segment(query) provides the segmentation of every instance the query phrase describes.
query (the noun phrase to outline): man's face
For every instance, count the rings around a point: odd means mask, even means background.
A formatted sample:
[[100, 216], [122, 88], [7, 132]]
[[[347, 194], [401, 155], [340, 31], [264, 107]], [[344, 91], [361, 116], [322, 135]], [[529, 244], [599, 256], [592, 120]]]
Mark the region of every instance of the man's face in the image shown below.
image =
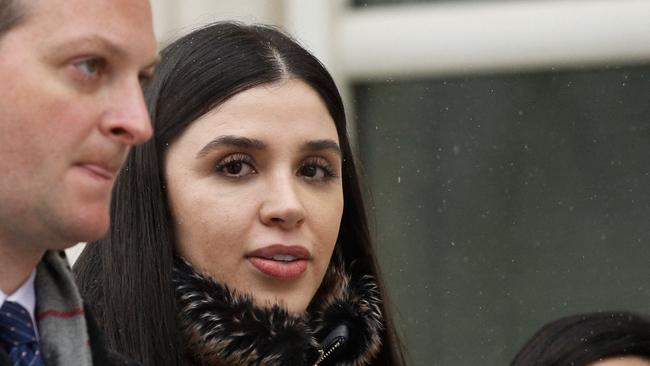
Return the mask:
[[77, 242], [97, 239], [104, 235], [109, 223], [109, 206], [113, 182], [130, 146], [146, 141], [151, 136], [151, 128], [138, 79], [150, 75], [156, 58], [156, 46], [148, 0], [22, 0], [25, 16], [23, 22], [0, 37], [0, 241], [26, 243], [44, 249], [63, 248]]

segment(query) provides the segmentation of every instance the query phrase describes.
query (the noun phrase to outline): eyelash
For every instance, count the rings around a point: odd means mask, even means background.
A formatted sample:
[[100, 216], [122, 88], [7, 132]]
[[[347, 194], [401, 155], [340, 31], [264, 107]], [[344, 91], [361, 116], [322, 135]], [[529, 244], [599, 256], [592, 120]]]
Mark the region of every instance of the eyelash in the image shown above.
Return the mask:
[[[226, 157], [216, 164], [215, 171], [219, 174], [231, 179], [240, 179], [245, 178], [249, 175], [253, 174], [257, 174], [253, 159], [248, 155], [244, 154], [234, 154]], [[325, 159], [318, 157], [310, 157], [302, 161], [296, 174], [304, 173], [300, 175], [310, 181], [327, 181], [338, 176]], [[245, 175], [237, 175], [240, 173], [228, 173], [226, 170], [231, 167], [237, 167], [237, 164], [246, 165], [250, 166], [251, 172]], [[323, 171], [323, 177], [319, 178], [310, 177], [305, 175], [303, 170], [309, 167], [314, 167]]]
[[232, 175], [226, 172], [227, 168], [236, 166], [234, 164], [244, 164], [250, 166], [252, 173], [250, 174], [256, 174], [257, 172], [254, 167], [254, 162], [252, 158], [248, 155], [244, 154], [234, 154], [226, 157], [219, 162], [215, 167], [215, 171], [219, 174], [226, 176], [227, 178], [238, 179], [244, 178], [246, 176], [240, 176], [236, 173]]
[[[301, 170], [308, 167], [314, 167], [322, 169], [325, 175], [320, 179], [323, 181], [327, 181], [333, 178], [336, 178], [337, 176], [333, 169], [330, 166], [325, 159], [318, 157], [309, 157], [302, 162], [298, 170]], [[319, 178], [307, 177], [305, 178], [311, 180], [316, 180]]]

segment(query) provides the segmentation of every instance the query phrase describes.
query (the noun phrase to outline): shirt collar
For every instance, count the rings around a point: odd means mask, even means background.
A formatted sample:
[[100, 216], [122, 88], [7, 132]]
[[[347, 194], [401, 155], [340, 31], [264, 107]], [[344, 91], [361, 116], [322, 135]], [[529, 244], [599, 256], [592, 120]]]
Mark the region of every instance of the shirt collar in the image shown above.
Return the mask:
[[0, 308], [6, 300], [12, 301], [17, 303], [24, 307], [29, 313], [33, 323], [36, 324], [35, 311], [36, 300], [34, 283], [36, 272], [35, 268], [24, 283], [15, 291], [9, 295], [6, 294], [0, 289]]

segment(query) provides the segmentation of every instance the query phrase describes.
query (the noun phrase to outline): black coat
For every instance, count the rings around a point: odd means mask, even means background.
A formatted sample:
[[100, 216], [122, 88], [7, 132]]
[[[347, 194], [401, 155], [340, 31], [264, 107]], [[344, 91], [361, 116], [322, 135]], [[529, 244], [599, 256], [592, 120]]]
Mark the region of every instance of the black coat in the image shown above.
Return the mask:
[[384, 325], [378, 288], [371, 276], [354, 276], [343, 267], [343, 259], [335, 256], [321, 286], [309, 309], [303, 315], [291, 315], [283, 306], [257, 307], [251, 296], [231, 291], [208, 275], [196, 272], [189, 263], [177, 258], [174, 271], [174, 281], [180, 312], [181, 331], [184, 336], [185, 361], [187, 365], [218, 366], [264, 365], [273, 366], [318, 366], [345, 365], [366, 366], [375, 365], [382, 346], [381, 330]]
[[[139, 366], [139, 364], [113, 351], [108, 348], [103, 335], [94, 319], [90, 313], [88, 308], [86, 306], [85, 313], [85, 317], [88, 330], [89, 341], [91, 350], [93, 366]], [[11, 366], [7, 353], [4, 350], [0, 348], [0, 366]], [[55, 365], [58, 366], [66, 366], [64, 365]]]

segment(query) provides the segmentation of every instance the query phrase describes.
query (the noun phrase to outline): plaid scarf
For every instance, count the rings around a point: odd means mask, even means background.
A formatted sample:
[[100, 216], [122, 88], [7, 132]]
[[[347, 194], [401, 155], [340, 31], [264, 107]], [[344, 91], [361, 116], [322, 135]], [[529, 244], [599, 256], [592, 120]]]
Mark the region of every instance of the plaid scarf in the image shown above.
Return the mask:
[[46, 366], [92, 366], [92, 358], [83, 304], [81, 297], [75, 283], [64, 251], [48, 251], [38, 266], [35, 280], [36, 302], [36, 317], [40, 340], [40, 344]]

